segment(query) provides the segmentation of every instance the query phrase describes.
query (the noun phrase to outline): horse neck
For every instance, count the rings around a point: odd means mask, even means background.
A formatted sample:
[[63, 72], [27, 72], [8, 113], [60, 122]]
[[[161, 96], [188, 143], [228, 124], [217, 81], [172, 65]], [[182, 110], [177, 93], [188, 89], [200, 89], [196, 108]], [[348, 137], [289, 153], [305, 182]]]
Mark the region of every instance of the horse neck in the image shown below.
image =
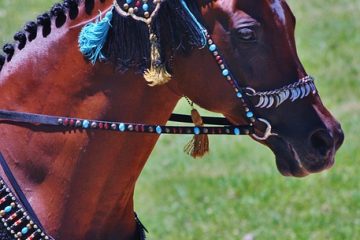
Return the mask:
[[[46, 230], [57, 238], [64, 239], [106, 239], [115, 236], [120, 239], [131, 239], [136, 228], [133, 213], [133, 193], [136, 181], [158, 138], [157, 136], [124, 134], [97, 131], [91, 132], [79, 131], [60, 133], [35, 131], [25, 128], [2, 124], [0, 130], [2, 137], [0, 141], [1, 150], [43, 224]], [[12, 60], [6, 64], [0, 74], [0, 108], [11, 110], [94, 119], [161, 124], [165, 123], [179, 98], [166, 87], [149, 88], [141, 75], [132, 73], [120, 74], [111, 65], [99, 64], [93, 66], [85, 61], [78, 49], [77, 38], [82, 24], [87, 18], [79, 16], [77, 22], [66, 23], [63, 27], [57, 29], [53, 28], [52, 32], [47, 38], [37, 37], [22, 50], [15, 53]], [[105, 3], [98, 1], [96, 4], [106, 9]]]

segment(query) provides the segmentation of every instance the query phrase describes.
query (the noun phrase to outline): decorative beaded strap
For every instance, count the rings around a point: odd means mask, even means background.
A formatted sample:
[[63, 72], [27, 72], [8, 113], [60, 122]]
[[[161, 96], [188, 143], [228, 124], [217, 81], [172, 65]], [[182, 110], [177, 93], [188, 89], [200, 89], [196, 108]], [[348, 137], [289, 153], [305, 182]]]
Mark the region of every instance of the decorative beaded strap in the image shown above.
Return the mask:
[[52, 239], [43, 232], [34, 222], [21, 204], [20, 204], [18, 199], [16, 198], [2, 178], [0, 176], [0, 216], [1, 222], [5, 228], [9, 233], [13, 237], [18, 240], [47, 240]]
[[220, 69], [223, 76], [227, 81], [233, 88], [235, 92], [237, 98], [242, 102], [245, 112], [246, 119], [250, 122], [250, 126], [253, 126], [253, 124], [256, 120], [254, 113], [251, 111], [247, 99], [245, 99], [245, 93], [243, 92], [243, 88], [240, 87], [238, 82], [235, 78], [230, 71], [218, 49], [217, 45], [216, 45], [211, 37], [207, 32], [206, 34], [208, 46], [209, 51], [211, 52]]
[[114, 6], [116, 11], [121, 15], [127, 17], [127, 16], [131, 16], [135, 20], [144, 22], [149, 25], [160, 9], [160, 5], [163, 0], [114, 0]]
[[126, 132], [138, 133], [159, 134], [157, 135], [166, 134], [176, 134], [180, 135], [193, 134], [198, 135], [202, 134], [219, 135], [246, 135], [253, 134], [254, 130], [252, 126], [232, 126], [234, 125], [213, 127], [197, 126], [192, 127], [182, 126], [147, 125], [145, 124], [131, 123], [117, 122], [93, 120], [77, 118], [62, 117], [28, 113], [0, 110], [0, 119], [7, 120], [9, 124], [22, 123], [38, 124], [63, 127], [59, 130], [65, 130], [62, 128], [75, 129], [93, 129], [115, 131], [123, 133]]

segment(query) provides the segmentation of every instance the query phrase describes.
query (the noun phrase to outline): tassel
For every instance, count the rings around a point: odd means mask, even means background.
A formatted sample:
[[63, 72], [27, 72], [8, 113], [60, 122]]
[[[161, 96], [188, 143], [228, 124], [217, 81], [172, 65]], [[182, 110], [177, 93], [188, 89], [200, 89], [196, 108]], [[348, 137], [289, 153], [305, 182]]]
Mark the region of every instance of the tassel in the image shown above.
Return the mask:
[[[144, 72], [144, 76], [145, 80], [150, 84], [148, 85], [154, 87], [152, 86], [162, 85], [166, 83], [171, 80], [171, 76], [167, 71], [165, 65], [162, 63], [160, 53], [160, 44], [158, 38], [155, 33], [152, 33], [150, 29], [150, 33], [151, 55], [151, 62], [150, 69], [148, 69]], [[147, 26], [150, 28], [151, 30], [151, 26]]]
[[[184, 147], [184, 152], [188, 154], [194, 158], [200, 158], [202, 157], [209, 152], [209, 142], [208, 135], [206, 134], [197, 134], [199, 135], [194, 135], [194, 136], [190, 142]], [[196, 109], [192, 109], [191, 114], [192, 120], [196, 127], [197, 126], [204, 126], [203, 121], [199, 113]]]
[[113, 10], [108, 11], [105, 16], [102, 20], [101, 17], [98, 18], [95, 23], [90, 23], [85, 26], [82, 30], [79, 37], [79, 44], [80, 50], [84, 56], [90, 60], [92, 64], [95, 64], [98, 59], [101, 61], [106, 59], [102, 52], [103, 47], [106, 41], [109, 30], [111, 26], [111, 22], [113, 15]]

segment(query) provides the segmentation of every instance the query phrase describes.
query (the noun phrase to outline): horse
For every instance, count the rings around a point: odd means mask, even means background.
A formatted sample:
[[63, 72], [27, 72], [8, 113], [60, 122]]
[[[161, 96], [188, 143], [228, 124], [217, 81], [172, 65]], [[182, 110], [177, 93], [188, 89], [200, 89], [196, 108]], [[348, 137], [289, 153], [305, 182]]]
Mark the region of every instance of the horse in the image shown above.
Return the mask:
[[[122, 122], [165, 125], [176, 105], [183, 95], [201, 107], [213, 112], [222, 114], [234, 126], [248, 124], [255, 129], [251, 136], [254, 140], [270, 148], [275, 156], [278, 169], [285, 176], [301, 177], [330, 168], [334, 163], [334, 157], [344, 138], [340, 124], [323, 105], [312, 78], [308, 76], [297, 55], [294, 33], [295, 18], [285, 0], [211, 0], [181, 1], [177, 0], [157, 1], [161, 5], [158, 29], [162, 34], [161, 44], [168, 44], [167, 51], [162, 57], [172, 77], [167, 83], [152, 88], [140, 73], [150, 64], [149, 42], [143, 44], [133, 37], [135, 31], [146, 32], [146, 26], [127, 30], [118, 36], [136, 53], [145, 53], [134, 56], [117, 57], [110, 44], [104, 47], [108, 61], [98, 61], [93, 66], [79, 50], [78, 39], [84, 26], [99, 20], [98, 15], [103, 16], [114, 8], [114, 0], [67, 0], [54, 6], [49, 12], [38, 17], [37, 21], [27, 23], [24, 29], [14, 36], [15, 42], [4, 46], [5, 55], [0, 56], [0, 108], [9, 111], [33, 113], [60, 116], [75, 116], [82, 119], [109, 119]], [[59, 131], [51, 126], [18, 124], [2, 119], [0, 130], [0, 139], [1, 152], [46, 232], [56, 239], [144, 239], [143, 227], [134, 215], [133, 196], [136, 182], [160, 134], [105, 131], [95, 131], [73, 128]], [[187, 31], [178, 34], [183, 19], [177, 15], [169, 15], [175, 2], [191, 4], [193, 13], [188, 18], [206, 27], [206, 45], [190, 43]], [[114, 21], [109, 34], [114, 36], [117, 28]], [[132, 41], [125, 41], [132, 36]]]

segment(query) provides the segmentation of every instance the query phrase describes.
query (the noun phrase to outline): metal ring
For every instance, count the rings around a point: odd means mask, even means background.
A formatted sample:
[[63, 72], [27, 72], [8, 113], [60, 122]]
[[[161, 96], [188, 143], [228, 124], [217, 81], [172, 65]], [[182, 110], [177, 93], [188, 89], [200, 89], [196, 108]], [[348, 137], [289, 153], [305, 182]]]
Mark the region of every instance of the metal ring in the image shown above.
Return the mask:
[[257, 135], [258, 134], [252, 134], [251, 136], [257, 140], [261, 141], [265, 141], [266, 140], [271, 136], [275, 136], [277, 135], [276, 133], [272, 133], [272, 127], [270, 123], [270, 122], [265, 119], [261, 118], [258, 118], [257, 120], [264, 123], [266, 125], [266, 129], [263, 136], [262, 137]]
[[250, 87], [247, 87], [245, 88], [246, 92], [245, 91], [246, 95], [251, 96], [255, 96], [257, 94], [256, 90]]

